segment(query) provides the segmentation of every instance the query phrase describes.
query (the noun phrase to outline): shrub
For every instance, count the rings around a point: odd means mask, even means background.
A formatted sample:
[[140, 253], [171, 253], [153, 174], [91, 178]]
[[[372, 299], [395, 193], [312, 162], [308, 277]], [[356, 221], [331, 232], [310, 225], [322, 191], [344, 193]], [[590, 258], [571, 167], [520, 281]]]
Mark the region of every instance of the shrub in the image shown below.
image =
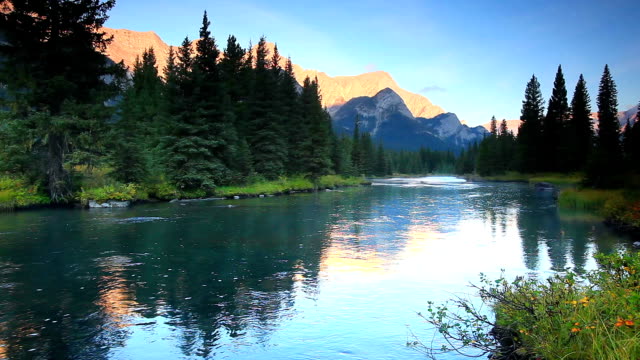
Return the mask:
[[97, 202], [105, 202], [110, 200], [119, 201], [131, 201], [139, 199], [138, 195], [143, 194], [142, 196], [146, 198], [146, 193], [138, 191], [138, 186], [134, 184], [121, 184], [117, 183], [96, 188], [93, 188], [86, 190], [82, 188], [77, 197], [81, 204], [86, 206], [91, 199]]
[[502, 278], [491, 281], [482, 275], [480, 285], [474, 285], [483, 304], [490, 306], [496, 316], [490, 317], [474, 306], [473, 300], [453, 299], [452, 311], [446, 306], [429, 303], [427, 313], [421, 316], [443, 336], [447, 345], [435, 350], [417, 340], [410, 344], [432, 356], [443, 352], [456, 351], [464, 353], [468, 350], [474, 355], [492, 353], [498, 358], [587, 360], [606, 359], [640, 359], [640, 291], [640, 253], [622, 253], [610, 255], [595, 255], [600, 268], [581, 278], [571, 272], [544, 280], [520, 277], [511, 282]]
[[50, 198], [42, 192], [39, 186], [35, 184], [29, 184], [26, 180], [17, 178], [7, 177], [0, 177], [0, 209], [5, 210], [12, 210], [16, 208], [24, 208], [34, 206], [45, 205], [51, 202]]

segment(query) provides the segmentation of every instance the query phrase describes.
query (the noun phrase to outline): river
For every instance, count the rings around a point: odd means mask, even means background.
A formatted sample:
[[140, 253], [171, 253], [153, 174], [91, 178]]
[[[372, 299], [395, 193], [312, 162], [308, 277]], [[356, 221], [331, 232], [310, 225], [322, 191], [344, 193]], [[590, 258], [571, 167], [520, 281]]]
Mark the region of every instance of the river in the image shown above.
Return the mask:
[[[449, 177], [414, 179], [391, 179], [371, 186], [310, 194], [237, 200], [191, 201], [140, 205], [127, 209], [58, 210], [51, 209], [0, 214], [0, 359], [425, 359], [421, 353], [405, 345], [415, 335], [429, 343], [433, 335], [415, 313], [426, 309], [426, 301], [443, 301], [455, 295], [470, 293], [469, 282], [477, 281], [480, 272], [496, 278], [503, 268], [509, 277], [521, 274], [547, 275], [570, 268], [580, 272], [595, 268], [593, 253], [611, 252], [628, 246], [629, 240], [613, 233], [591, 215], [559, 212], [551, 194], [520, 183], [469, 183]], [[442, 359], [459, 359], [453, 354]]]

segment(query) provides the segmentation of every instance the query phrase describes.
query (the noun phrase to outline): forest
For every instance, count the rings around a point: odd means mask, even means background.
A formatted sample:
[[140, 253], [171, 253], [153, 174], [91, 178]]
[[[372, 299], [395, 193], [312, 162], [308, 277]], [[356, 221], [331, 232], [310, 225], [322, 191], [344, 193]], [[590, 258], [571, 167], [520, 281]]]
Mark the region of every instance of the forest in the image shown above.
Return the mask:
[[[523, 173], [558, 173], [563, 174], [584, 173], [583, 185], [600, 188], [613, 188], [633, 185], [634, 178], [640, 171], [640, 125], [637, 120], [632, 124], [627, 120], [626, 125], [621, 129], [618, 120], [617, 90], [608, 66], [605, 66], [599, 85], [599, 91], [597, 97], [597, 121], [594, 129], [590, 99], [584, 77], [580, 74], [571, 102], [568, 101], [566, 85], [561, 65], [559, 66], [556, 75], [552, 92], [546, 111], [538, 80], [534, 74], [527, 84], [521, 112], [521, 123], [517, 137], [507, 130], [505, 120], [498, 124], [494, 116], [491, 122], [490, 134], [477, 147], [461, 157], [476, 157], [476, 170], [478, 174], [486, 176], [500, 174], [510, 171], [517, 171]], [[462, 172], [470, 170], [466, 168]]]

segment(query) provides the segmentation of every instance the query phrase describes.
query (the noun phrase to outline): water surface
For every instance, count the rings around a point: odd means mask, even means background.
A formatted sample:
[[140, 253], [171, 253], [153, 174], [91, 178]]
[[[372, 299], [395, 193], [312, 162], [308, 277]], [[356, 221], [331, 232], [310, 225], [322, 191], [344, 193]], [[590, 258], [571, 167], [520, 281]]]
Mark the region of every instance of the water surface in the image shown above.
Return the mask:
[[466, 285], [477, 280], [480, 271], [496, 277], [502, 268], [510, 275], [529, 273], [546, 275], [572, 267], [580, 272], [595, 267], [591, 254], [618, 250], [629, 242], [604, 228], [597, 219], [581, 214], [559, 212], [550, 193], [540, 192], [524, 184], [470, 183], [449, 178], [393, 179], [373, 186], [312, 194], [242, 200], [198, 201], [142, 205], [130, 209], [46, 210], [0, 214], [0, 359], [424, 359], [423, 355], [405, 345], [413, 333], [430, 342], [431, 334], [415, 313], [425, 310], [427, 300], [439, 301], [470, 291]]

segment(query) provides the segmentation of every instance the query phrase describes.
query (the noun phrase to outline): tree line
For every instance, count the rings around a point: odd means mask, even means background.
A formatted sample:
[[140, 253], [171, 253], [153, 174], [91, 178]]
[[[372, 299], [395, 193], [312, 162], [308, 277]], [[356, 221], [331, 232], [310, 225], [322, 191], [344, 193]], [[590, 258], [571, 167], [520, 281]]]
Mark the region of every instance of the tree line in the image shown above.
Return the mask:
[[211, 192], [216, 186], [241, 183], [252, 177], [272, 179], [289, 174], [302, 174], [312, 179], [336, 171], [331, 157], [336, 145], [329, 116], [323, 107], [317, 80], [307, 78], [301, 86], [295, 81], [291, 59], [283, 62], [277, 48], [271, 54], [264, 36], [253, 51], [242, 47], [232, 34], [222, 51], [211, 34], [209, 17], [204, 13], [198, 39], [194, 42], [186, 37], [179, 49], [171, 49], [166, 68], [157, 70], [155, 50], [146, 49], [128, 74], [123, 63], [115, 64], [107, 59], [103, 52], [111, 40], [100, 31], [115, 0], [60, 1], [44, 3], [14, 0], [3, 4], [0, 52], [2, 61], [0, 78], [3, 88], [0, 134], [0, 172], [25, 177], [44, 186], [54, 202], [68, 202], [81, 183], [83, 174], [97, 168], [110, 168], [109, 178], [124, 183], [167, 182], [181, 191]]
[[507, 129], [505, 120], [498, 127], [496, 119], [492, 118], [490, 135], [479, 144], [477, 154], [477, 172], [482, 175], [500, 174], [510, 170], [526, 173], [545, 172], [567, 173], [580, 171], [585, 173], [587, 184], [600, 187], [618, 186], [622, 184], [627, 173], [640, 173], [640, 125], [636, 119], [634, 124], [627, 123], [621, 132], [618, 120], [617, 88], [607, 64], [600, 80], [597, 102], [597, 129], [592, 124], [590, 99], [583, 75], [579, 77], [571, 102], [569, 102], [562, 67], [558, 66], [551, 97], [546, 111], [538, 80], [534, 74], [527, 84], [520, 117], [521, 123], [517, 137], [512, 135]]

